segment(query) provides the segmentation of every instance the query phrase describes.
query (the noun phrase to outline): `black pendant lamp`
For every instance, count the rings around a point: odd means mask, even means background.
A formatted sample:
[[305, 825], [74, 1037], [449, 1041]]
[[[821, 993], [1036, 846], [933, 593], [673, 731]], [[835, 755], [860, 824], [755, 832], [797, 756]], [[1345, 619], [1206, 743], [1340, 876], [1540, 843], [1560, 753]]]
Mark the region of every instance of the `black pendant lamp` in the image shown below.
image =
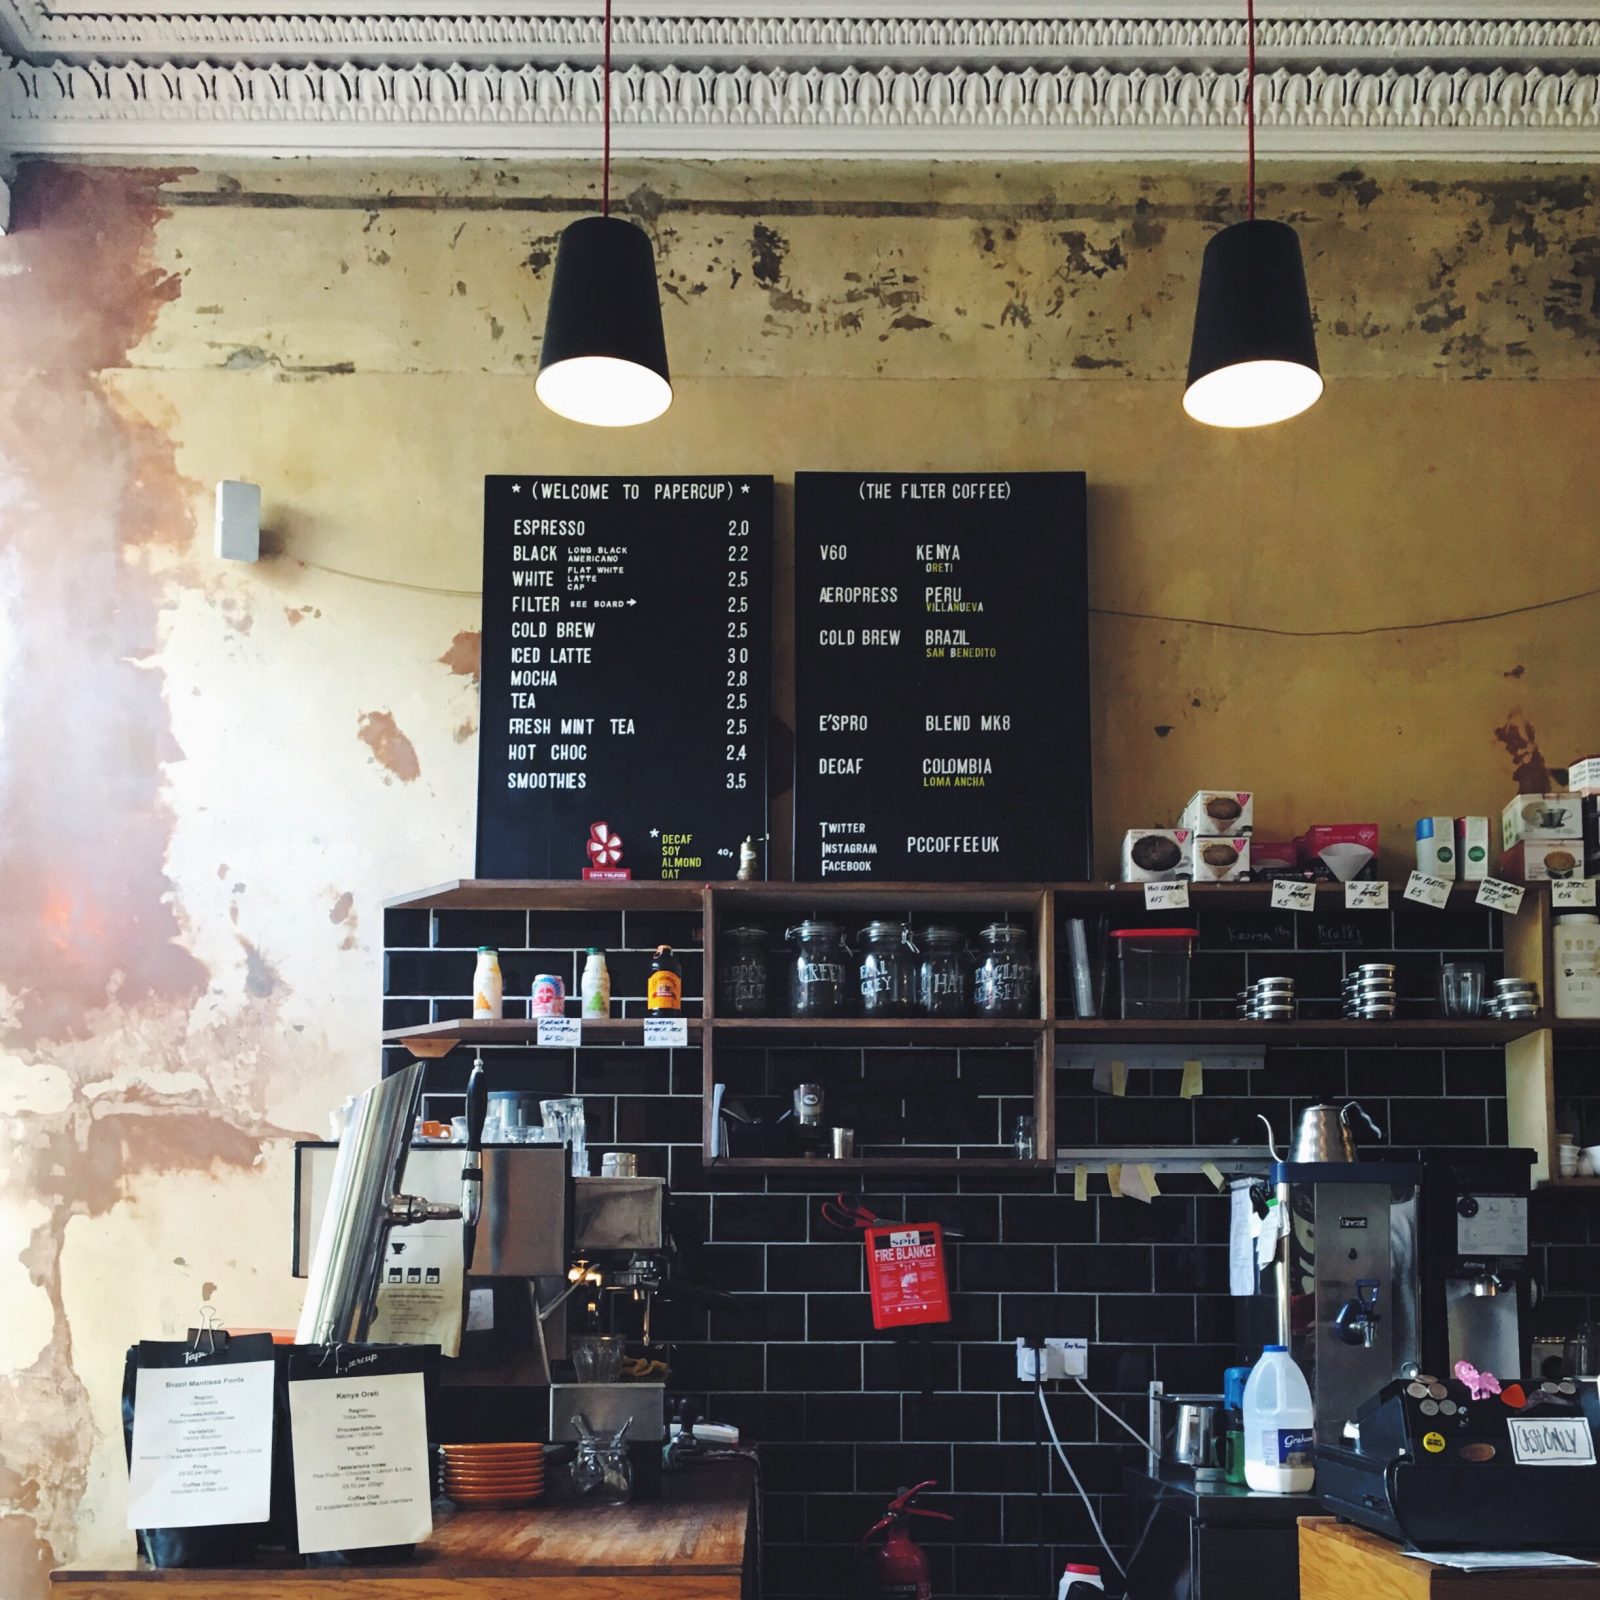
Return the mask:
[[602, 215], [573, 222], [562, 233], [557, 250], [535, 391], [549, 409], [570, 420], [603, 427], [631, 426], [654, 420], [670, 407], [672, 395], [652, 247], [642, 228], [609, 214], [612, 3], [606, 0], [604, 26]]
[[1323, 392], [1300, 244], [1291, 226], [1255, 216], [1255, 89], [1256, 67], [1254, 0], [1247, 0], [1248, 58], [1245, 101], [1247, 136], [1247, 220], [1228, 227], [1211, 239], [1204, 252], [1184, 403], [1185, 412], [1197, 421], [1218, 427], [1249, 428], [1286, 420], [1310, 408]]

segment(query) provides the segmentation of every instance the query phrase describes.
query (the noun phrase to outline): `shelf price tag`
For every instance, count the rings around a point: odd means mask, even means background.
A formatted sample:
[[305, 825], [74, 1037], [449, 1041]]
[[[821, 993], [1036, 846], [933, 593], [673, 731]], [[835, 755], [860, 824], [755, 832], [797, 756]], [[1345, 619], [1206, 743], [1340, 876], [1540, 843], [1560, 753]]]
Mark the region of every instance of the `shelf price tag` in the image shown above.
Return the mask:
[[1452, 885], [1449, 881], [1414, 870], [1410, 875], [1403, 898], [1442, 910], [1447, 905]]
[[1273, 909], [1286, 909], [1298, 912], [1308, 912], [1314, 910], [1315, 904], [1316, 886], [1313, 882], [1288, 879], [1273, 880], [1270, 904]]
[[1145, 883], [1144, 888], [1144, 903], [1146, 911], [1176, 910], [1189, 908], [1189, 884], [1186, 880], [1166, 883]]
[[1372, 910], [1389, 909], [1389, 883], [1385, 880], [1352, 880], [1344, 882], [1345, 905], [1347, 910]]
[[581, 1045], [582, 1019], [562, 1017], [542, 1017], [537, 1020], [536, 1041], [537, 1047], [573, 1048]]
[[1490, 877], [1481, 881], [1474, 903], [1513, 916], [1518, 913], [1525, 892], [1523, 886], [1509, 883]]
[[647, 1017], [643, 1024], [643, 1044], [648, 1047], [669, 1048], [684, 1048], [688, 1042], [688, 1029], [687, 1020], [681, 1017]]
[[1593, 908], [1597, 906], [1596, 879], [1551, 880], [1552, 906], [1557, 909], [1582, 907]]

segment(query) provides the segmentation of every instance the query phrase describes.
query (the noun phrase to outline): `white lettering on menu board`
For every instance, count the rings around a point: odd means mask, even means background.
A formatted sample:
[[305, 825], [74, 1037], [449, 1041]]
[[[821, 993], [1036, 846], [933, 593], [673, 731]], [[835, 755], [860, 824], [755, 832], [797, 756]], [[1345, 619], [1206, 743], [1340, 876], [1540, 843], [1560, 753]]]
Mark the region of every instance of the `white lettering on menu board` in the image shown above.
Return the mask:
[[418, 1372], [367, 1376], [354, 1369], [348, 1377], [290, 1382], [289, 1393], [299, 1545], [303, 1553], [416, 1543], [429, 1535], [432, 1526], [423, 1376]]
[[264, 1522], [270, 1517], [274, 1363], [268, 1360], [180, 1369], [144, 1368], [137, 1372], [127, 1527], [132, 1528], [178, 1528]]
[[1086, 856], [1088, 740], [1081, 475], [1067, 474], [880, 476], [805, 472], [796, 481], [797, 876], [1014, 880], [1051, 875]]

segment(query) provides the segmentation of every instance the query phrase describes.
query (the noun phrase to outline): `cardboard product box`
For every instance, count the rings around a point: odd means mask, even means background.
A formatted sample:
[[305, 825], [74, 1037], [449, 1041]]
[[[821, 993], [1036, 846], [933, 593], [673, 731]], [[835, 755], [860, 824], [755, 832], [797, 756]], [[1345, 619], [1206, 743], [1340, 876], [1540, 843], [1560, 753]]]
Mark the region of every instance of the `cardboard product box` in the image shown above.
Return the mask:
[[1191, 830], [1133, 829], [1125, 833], [1122, 857], [1122, 880], [1126, 882], [1159, 882], [1173, 881], [1190, 876], [1190, 842], [1193, 836]]
[[1224, 837], [1194, 834], [1191, 839], [1189, 874], [1196, 883], [1241, 881], [1251, 877], [1252, 841], [1248, 836]]
[[1502, 812], [1501, 846], [1506, 851], [1520, 841], [1563, 841], [1578, 837], [1581, 831], [1579, 798], [1569, 794], [1521, 794], [1509, 801]]
[[1252, 834], [1250, 842], [1251, 850], [1251, 878], [1258, 881], [1269, 881], [1282, 878], [1297, 879], [1302, 876], [1295, 840], [1264, 840]]
[[1422, 817], [1415, 822], [1416, 869], [1420, 872], [1446, 879], [1455, 879], [1458, 874], [1454, 819], [1447, 817]]
[[1319, 881], [1343, 881], [1375, 878], [1379, 833], [1376, 823], [1313, 824], [1295, 841], [1301, 866]]
[[1524, 840], [1502, 853], [1496, 876], [1511, 882], [1528, 883], [1583, 877], [1584, 873], [1584, 844], [1578, 839]]
[[1195, 793], [1186, 804], [1179, 823], [1180, 827], [1201, 835], [1224, 837], [1250, 834], [1253, 830], [1253, 796], [1251, 792], [1202, 790]]
[[1570, 793], [1583, 797], [1600, 796], [1600, 756], [1589, 756], [1571, 764], [1568, 773], [1568, 785]]
[[1480, 881], [1489, 875], [1490, 851], [1489, 818], [1484, 815], [1455, 818], [1456, 858], [1459, 878], [1465, 881]]

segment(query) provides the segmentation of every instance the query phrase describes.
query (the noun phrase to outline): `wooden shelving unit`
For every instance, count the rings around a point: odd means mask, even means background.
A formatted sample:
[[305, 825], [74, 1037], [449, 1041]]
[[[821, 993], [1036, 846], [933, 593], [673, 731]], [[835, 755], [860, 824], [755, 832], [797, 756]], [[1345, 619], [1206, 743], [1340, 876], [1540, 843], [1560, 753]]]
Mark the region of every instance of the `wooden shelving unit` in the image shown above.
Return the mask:
[[[1054, 937], [1057, 916], [1096, 912], [1137, 921], [1145, 916], [1139, 884], [662, 883], [460, 879], [388, 900], [388, 909], [670, 911], [700, 915], [705, 977], [704, 1018], [689, 1020], [688, 1041], [702, 1051], [704, 1148], [708, 1165], [729, 1170], [1018, 1173], [1055, 1168], [1054, 1075], [1058, 1049], [1074, 1045], [1326, 1045], [1501, 1046], [1505, 1049], [1510, 1143], [1537, 1151], [1534, 1178], [1541, 1186], [1574, 1191], [1600, 1189], [1600, 1180], [1554, 1180], [1554, 1044], [1600, 1044], [1600, 1022], [1569, 1022], [1544, 1014], [1528, 1023], [1410, 1018], [1382, 1024], [1334, 1019], [1277, 1024], [1215, 1019], [1165, 1020], [1081, 1019], [1057, 1016]], [[1032, 1048], [1037, 1160], [881, 1154], [840, 1161], [769, 1157], [712, 1157], [711, 1108], [716, 1042], [728, 1047]], [[817, 913], [855, 930], [855, 919], [899, 913], [924, 924], [939, 912], [970, 921], [1005, 916], [1031, 921], [1040, 979], [1039, 1016], [1022, 1020], [718, 1018], [715, 1013], [716, 939], [720, 926], [759, 920], [780, 934], [787, 922]], [[1535, 979], [1547, 1004], [1553, 992], [1550, 894], [1536, 884], [1528, 889], [1520, 914], [1505, 920], [1505, 973]], [[538, 1022], [445, 1022], [387, 1032], [384, 1040], [435, 1058], [460, 1044], [533, 1042]], [[1167, 923], [1208, 912], [1267, 908], [1271, 884], [1192, 884], [1190, 911], [1155, 918]], [[583, 1024], [587, 1042], [630, 1046], [643, 1040], [641, 1019], [613, 1019]], [[1342, 885], [1317, 885], [1318, 910], [1343, 910]], [[1477, 888], [1467, 883], [1452, 890], [1451, 906], [1471, 905]], [[1391, 891], [1391, 909], [1402, 902], [1398, 884]]]

